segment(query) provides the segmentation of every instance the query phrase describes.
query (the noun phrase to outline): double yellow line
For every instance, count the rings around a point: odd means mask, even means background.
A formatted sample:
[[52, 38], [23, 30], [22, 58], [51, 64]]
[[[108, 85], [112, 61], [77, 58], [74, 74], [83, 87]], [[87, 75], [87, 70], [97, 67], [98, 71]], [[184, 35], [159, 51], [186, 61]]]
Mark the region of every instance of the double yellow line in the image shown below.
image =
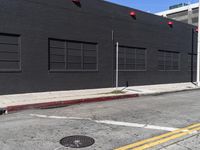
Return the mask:
[[200, 131], [200, 123], [196, 123], [196, 124], [191, 125], [187, 127], [170, 132], [169, 132], [165, 134], [161, 135], [151, 138], [141, 141], [131, 144], [124, 146], [120, 148], [114, 149], [117, 150], [144, 150], [167, 142], [184, 136], [195, 133], [196, 132]]

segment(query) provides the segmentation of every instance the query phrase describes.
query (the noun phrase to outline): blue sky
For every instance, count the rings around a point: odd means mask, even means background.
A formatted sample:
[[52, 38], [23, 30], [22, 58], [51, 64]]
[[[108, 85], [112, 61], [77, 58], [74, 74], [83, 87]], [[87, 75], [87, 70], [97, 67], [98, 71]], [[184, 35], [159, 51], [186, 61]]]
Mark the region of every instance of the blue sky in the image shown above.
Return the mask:
[[199, 1], [197, 0], [106, 0], [108, 1], [119, 4], [131, 7], [142, 10], [148, 12], [154, 13], [156, 12], [163, 11], [169, 8], [169, 6], [176, 4], [183, 3], [189, 3], [187, 2], [194, 3]]

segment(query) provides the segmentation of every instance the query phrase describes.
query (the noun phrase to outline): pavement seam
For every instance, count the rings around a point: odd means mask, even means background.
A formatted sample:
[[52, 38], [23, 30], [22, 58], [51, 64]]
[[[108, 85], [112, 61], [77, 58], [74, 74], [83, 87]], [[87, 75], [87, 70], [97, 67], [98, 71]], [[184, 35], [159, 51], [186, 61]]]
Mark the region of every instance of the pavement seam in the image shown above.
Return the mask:
[[186, 146], [182, 145], [178, 143], [176, 144], [179, 146], [185, 148], [188, 150], [192, 150], [192, 149]]
[[176, 142], [171, 142], [171, 143], [161, 147], [161, 148], [156, 149], [158, 150], [162, 150], [164, 148], [168, 148], [168, 147], [178, 143], [184, 141], [193, 137], [198, 136], [200, 135], [200, 133], [196, 133], [198, 134], [190, 135], [188, 136], [183, 138], [180, 140], [174, 141]]

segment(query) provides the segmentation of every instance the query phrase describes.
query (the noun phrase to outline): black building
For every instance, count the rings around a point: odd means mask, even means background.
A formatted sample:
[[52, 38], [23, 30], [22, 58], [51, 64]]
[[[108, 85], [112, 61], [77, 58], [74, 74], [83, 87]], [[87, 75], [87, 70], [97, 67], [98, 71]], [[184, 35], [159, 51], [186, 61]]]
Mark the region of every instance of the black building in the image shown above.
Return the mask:
[[125, 85], [127, 81], [131, 85], [157, 84], [164, 83], [189, 82], [195, 80], [195, 74], [197, 33], [194, 31], [196, 27], [179, 22], [169, 22], [168, 19], [150, 14], [137, 10], [109, 3], [102, 0], [82, 0], [78, 3], [71, 0], [0, 0], [0, 94], [31, 92], [48, 91], [89, 88], [101, 88], [114, 86], [115, 82], [115, 43], [119, 41], [119, 81], [121, 86]]

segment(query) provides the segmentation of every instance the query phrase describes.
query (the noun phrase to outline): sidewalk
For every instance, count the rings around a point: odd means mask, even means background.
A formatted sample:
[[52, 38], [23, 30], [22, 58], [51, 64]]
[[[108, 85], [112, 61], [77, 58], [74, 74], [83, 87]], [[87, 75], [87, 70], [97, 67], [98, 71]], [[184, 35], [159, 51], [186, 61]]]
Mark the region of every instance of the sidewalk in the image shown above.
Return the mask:
[[[8, 112], [26, 109], [37, 108], [43, 108], [54, 107], [65, 106], [75, 104], [92, 102], [103, 101], [118, 99], [128, 98], [141, 96], [146, 95], [154, 95], [166, 93], [171, 92], [175, 92], [189, 90], [200, 89], [200, 88], [191, 83], [177, 83], [175, 84], [165, 84], [155, 85], [137, 86], [129, 87], [122, 91], [124, 92], [119, 92], [115, 93], [115, 88], [93, 89], [80, 90], [62, 91], [53, 92], [31, 93], [24, 94], [8, 95], [4, 95], [0, 96], [0, 108], [2, 108], [8, 111]], [[118, 90], [124, 89], [122, 88], [118, 88]]]

